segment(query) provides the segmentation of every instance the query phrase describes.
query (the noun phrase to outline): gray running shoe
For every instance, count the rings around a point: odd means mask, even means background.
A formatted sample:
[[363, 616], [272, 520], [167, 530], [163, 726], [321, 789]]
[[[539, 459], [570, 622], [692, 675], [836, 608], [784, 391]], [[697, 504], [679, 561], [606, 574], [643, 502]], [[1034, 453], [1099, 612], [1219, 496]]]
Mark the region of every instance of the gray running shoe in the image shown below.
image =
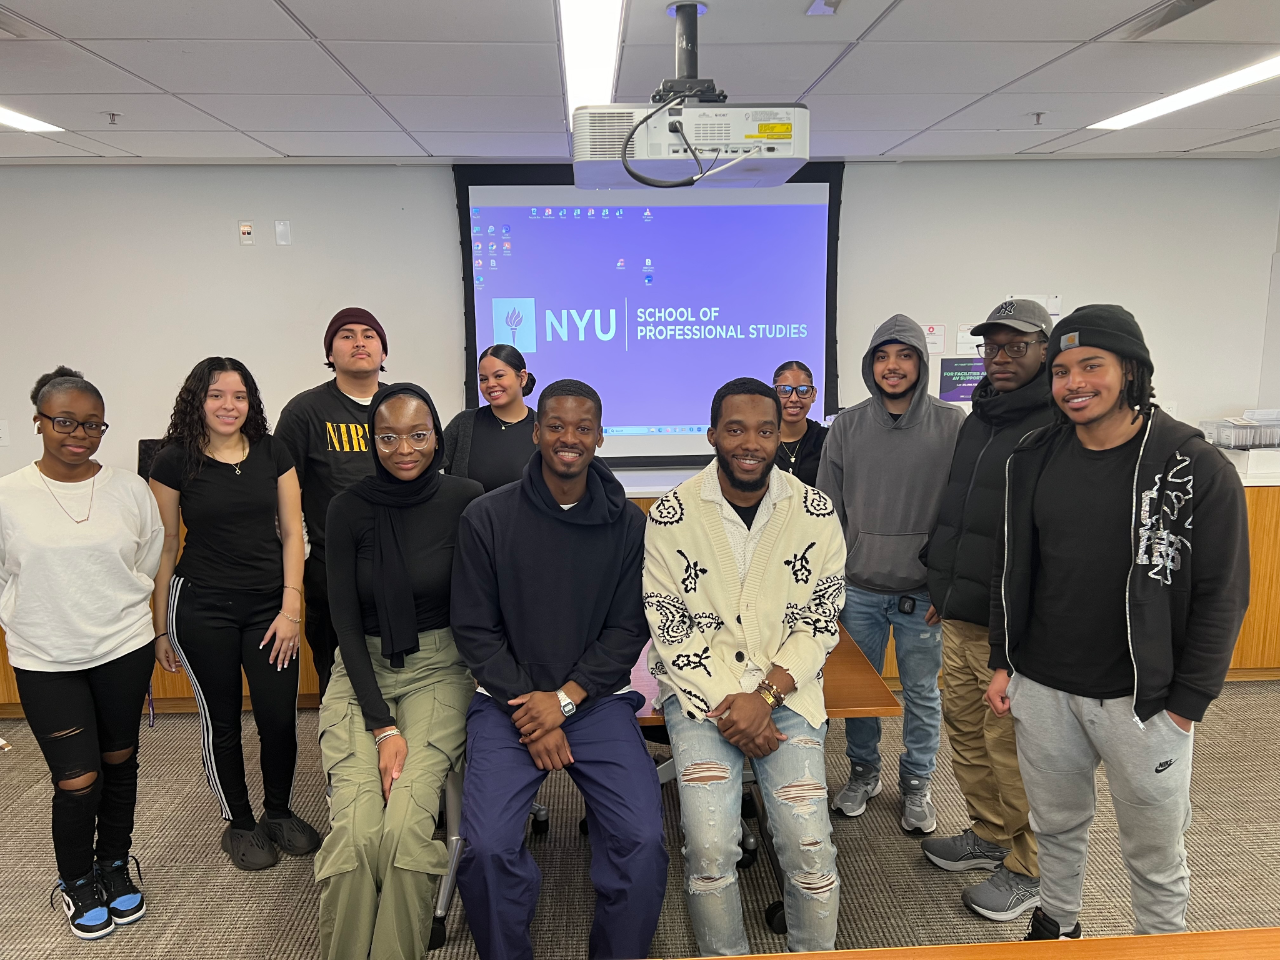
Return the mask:
[[849, 817], [858, 817], [864, 813], [869, 799], [879, 795], [882, 790], [882, 784], [878, 773], [863, 765], [853, 764], [847, 785], [839, 791], [833, 805], [834, 809]]
[[901, 826], [905, 832], [928, 834], [936, 830], [936, 811], [931, 798], [930, 781], [922, 778], [909, 778], [901, 782], [902, 804]]
[[1010, 851], [996, 844], [983, 840], [970, 828], [958, 836], [929, 838], [921, 842], [922, 850], [927, 859], [944, 870], [955, 872], [978, 869], [996, 870]]
[[1014, 920], [1027, 911], [1040, 906], [1040, 879], [1016, 874], [1001, 866], [984, 882], [966, 888], [962, 893], [962, 903], [972, 911], [990, 920], [1001, 922]]

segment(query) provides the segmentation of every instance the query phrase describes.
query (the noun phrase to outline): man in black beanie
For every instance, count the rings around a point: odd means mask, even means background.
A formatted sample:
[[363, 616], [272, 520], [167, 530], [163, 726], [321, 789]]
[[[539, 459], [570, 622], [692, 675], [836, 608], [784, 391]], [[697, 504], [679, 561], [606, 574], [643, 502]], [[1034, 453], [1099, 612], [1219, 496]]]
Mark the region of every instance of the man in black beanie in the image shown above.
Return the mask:
[[329, 504], [333, 497], [372, 472], [367, 425], [369, 403], [379, 387], [379, 374], [387, 355], [387, 336], [381, 324], [368, 309], [347, 306], [330, 319], [323, 338], [325, 363], [335, 374], [334, 378], [294, 396], [282, 411], [274, 434], [291, 453], [302, 489], [303, 509], [310, 545], [302, 582], [305, 590], [305, 633], [319, 680], [319, 693], [323, 699], [339, 642], [330, 617], [325, 556], [325, 525]]
[[1140, 328], [1128, 310], [1110, 304], [1078, 308], [1051, 331], [1046, 360], [1059, 421], [1025, 436], [1008, 459], [1004, 520], [992, 593], [989, 705], [997, 715], [1013, 713], [1019, 762], [1039, 849], [1041, 907], [1035, 909], [1027, 939], [1078, 938], [1088, 833], [1096, 808], [1095, 771], [1105, 762], [1132, 896], [1136, 934], [1184, 931], [1190, 881], [1183, 835], [1189, 824], [1193, 726], [1221, 690], [1248, 602], [1249, 568], [1247, 517], [1242, 484], [1233, 466], [1192, 427], [1170, 418], [1152, 402], [1152, 362]]

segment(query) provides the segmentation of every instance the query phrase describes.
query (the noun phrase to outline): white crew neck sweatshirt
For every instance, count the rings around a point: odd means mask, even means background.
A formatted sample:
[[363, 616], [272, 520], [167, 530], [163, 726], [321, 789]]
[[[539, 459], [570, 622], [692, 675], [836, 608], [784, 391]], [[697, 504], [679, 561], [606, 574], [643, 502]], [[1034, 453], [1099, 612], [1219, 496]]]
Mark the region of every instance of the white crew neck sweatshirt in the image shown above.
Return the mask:
[[136, 474], [105, 466], [91, 479], [68, 484], [43, 477], [34, 463], [0, 479], [0, 618], [12, 667], [47, 672], [82, 670], [106, 663], [152, 642], [150, 600], [165, 535], [158, 507], [145, 481]]

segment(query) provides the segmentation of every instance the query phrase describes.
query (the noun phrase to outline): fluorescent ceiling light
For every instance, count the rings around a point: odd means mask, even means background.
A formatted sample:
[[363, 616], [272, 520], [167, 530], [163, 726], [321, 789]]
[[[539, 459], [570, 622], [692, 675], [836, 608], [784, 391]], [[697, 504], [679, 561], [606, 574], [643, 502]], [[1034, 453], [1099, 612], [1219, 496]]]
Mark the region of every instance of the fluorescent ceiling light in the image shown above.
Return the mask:
[[622, 0], [559, 0], [563, 54], [565, 67], [569, 118], [578, 106], [611, 103], [613, 82], [617, 57], [621, 20]]
[[1119, 130], [1233, 92], [1242, 88], [1280, 76], [1280, 55], [1255, 65], [1188, 89], [1091, 125], [1089, 129]]
[[16, 128], [23, 131], [35, 133], [50, 132], [62, 132], [64, 129], [44, 122], [0, 107], [0, 124]]

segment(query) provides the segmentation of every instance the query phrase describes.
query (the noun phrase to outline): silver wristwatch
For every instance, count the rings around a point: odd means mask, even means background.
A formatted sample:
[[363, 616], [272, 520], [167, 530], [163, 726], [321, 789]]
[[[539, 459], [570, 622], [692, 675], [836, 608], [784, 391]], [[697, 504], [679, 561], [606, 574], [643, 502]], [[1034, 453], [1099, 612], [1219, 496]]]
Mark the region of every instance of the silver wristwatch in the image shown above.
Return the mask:
[[556, 694], [560, 703], [561, 711], [565, 717], [571, 716], [576, 710], [576, 706], [563, 690], [556, 690]]

